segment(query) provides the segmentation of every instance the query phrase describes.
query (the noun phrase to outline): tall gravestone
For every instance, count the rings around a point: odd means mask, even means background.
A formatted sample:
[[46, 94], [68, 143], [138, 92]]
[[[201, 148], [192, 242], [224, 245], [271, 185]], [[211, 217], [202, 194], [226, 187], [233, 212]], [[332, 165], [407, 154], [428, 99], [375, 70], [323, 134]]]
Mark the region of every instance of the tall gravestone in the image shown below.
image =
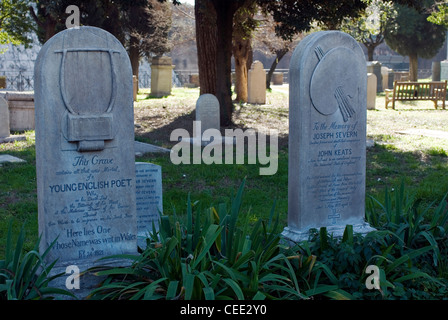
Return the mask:
[[169, 57], [153, 57], [151, 63], [151, 95], [155, 97], [162, 97], [171, 94], [172, 84], [172, 71], [174, 67], [172, 64], [172, 59]]
[[153, 232], [153, 226], [157, 231], [159, 228], [159, 222], [160, 216], [163, 212], [162, 179], [161, 166], [150, 163], [138, 162], [135, 164], [136, 168], [136, 204], [138, 239], [138, 243], [140, 247], [145, 247], [145, 239], [149, 234]]
[[367, 72], [375, 74], [377, 78], [377, 91], [378, 93], [383, 91], [383, 87], [382, 85], [383, 81], [382, 78], [381, 63], [378, 61], [371, 61], [367, 62]]
[[366, 66], [363, 52], [358, 43], [350, 36], [340, 31], [323, 31], [314, 33], [304, 39], [295, 50], [290, 62], [289, 151], [288, 203], [288, 225], [283, 232], [283, 236], [292, 241], [299, 241], [308, 239], [310, 229], [324, 227], [335, 236], [342, 235], [347, 224], [353, 225], [355, 232], [365, 233], [373, 229], [364, 221], [365, 207], [366, 126]]
[[266, 73], [263, 66], [262, 62], [257, 60], [253, 62], [250, 69], [248, 73], [248, 102], [254, 104], [266, 104]]
[[445, 60], [440, 62], [440, 79], [441, 81], [448, 80], [448, 60]]
[[104, 30], [93, 27], [82, 27], [63, 30], [45, 43], [40, 52], [35, 65], [36, 158], [39, 232], [42, 236], [41, 247], [42, 252], [54, 241], [55, 242], [47, 257], [50, 262], [58, 259], [57, 266], [76, 265], [81, 270], [93, 266], [98, 259], [109, 255], [137, 253], [137, 231], [134, 144], [133, 85], [131, 66], [126, 50], [114, 36]]
[[374, 110], [376, 105], [377, 84], [377, 80], [376, 75], [372, 73], [368, 73], [367, 76], [367, 109], [370, 110]]

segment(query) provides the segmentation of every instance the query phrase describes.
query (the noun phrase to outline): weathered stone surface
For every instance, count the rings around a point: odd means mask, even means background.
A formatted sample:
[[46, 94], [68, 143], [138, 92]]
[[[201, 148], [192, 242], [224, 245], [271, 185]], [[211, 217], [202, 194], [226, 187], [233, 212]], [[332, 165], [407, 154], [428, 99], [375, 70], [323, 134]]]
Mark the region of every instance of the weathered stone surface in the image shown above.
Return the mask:
[[441, 62], [439, 61], [433, 61], [432, 64], [432, 81], [440, 81], [441, 75]]
[[138, 245], [143, 248], [146, 247], [146, 239], [149, 234], [153, 232], [153, 225], [157, 231], [159, 228], [159, 223], [160, 215], [163, 214], [162, 171], [161, 166], [150, 163], [136, 162], [136, 190], [137, 218], [138, 240]]
[[94, 265], [99, 258], [116, 254], [136, 253], [137, 247], [137, 228], [135, 188], [134, 128], [133, 105], [133, 86], [131, 65], [126, 51], [118, 40], [108, 32], [94, 27], [70, 28], [57, 34], [42, 47], [35, 65], [36, 157], [39, 232], [42, 236], [41, 247], [42, 252], [55, 240], [48, 257], [49, 262], [58, 259], [57, 266], [78, 265], [81, 270]]
[[274, 72], [272, 76], [272, 79], [273, 85], [283, 85], [284, 76], [282, 72]]
[[9, 114], [9, 109], [7, 101], [4, 98], [0, 97], [0, 139], [8, 137], [10, 135]]
[[6, 92], [5, 99], [8, 101], [10, 118], [10, 131], [16, 131], [35, 130], [35, 121], [34, 98], [34, 92]]
[[25, 160], [9, 155], [5, 154], [7, 155], [0, 155], [0, 164], [3, 163], [22, 163], [26, 162]]
[[382, 83], [383, 83], [382, 77], [382, 73], [381, 68], [382, 66], [380, 62], [378, 61], [370, 61], [368, 62], [367, 63], [367, 72], [375, 74], [377, 78], [377, 92], [381, 92], [383, 91], [383, 87]]
[[342, 235], [347, 224], [353, 225], [355, 231], [364, 233], [373, 229], [364, 221], [365, 207], [366, 124], [366, 66], [363, 51], [352, 37], [339, 31], [315, 32], [302, 40], [292, 56], [290, 66], [289, 153], [288, 202], [288, 225], [282, 235], [293, 242], [308, 239], [309, 229], [324, 227], [336, 236]]
[[441, 81], [448, 80], [448, 60], [443, 60], [445, 61], [441, 61], [440, 66], [440, 79]]
[[172, 64], [170, 57], [153, 57], [151, 65], [151, 95], [155, 97], [161, 97], [166, 96], [171, 94], [172, 84], [172, 71], [174, 67]]
[[195, 111], [196, 121], [201, 121], [201, 135], [205, 130], [210, 129], [215, 129], [220, 130], [220, 105], [218, 99], [212, 94], [202, 94], [198, 99], [196, 103], [196, 107]]
[[367, 109], [370, 110], [374, 110], [375, 108], [376, 102], [377, 84], [377, 80], [376, 75], [372, 73], [368, 73], [367, 76]]
[[266, 73], [261, 62], [257, 60], [253, 62], [249, 71], [248, 76], [248, 103], [255, 104], [266, 104]]

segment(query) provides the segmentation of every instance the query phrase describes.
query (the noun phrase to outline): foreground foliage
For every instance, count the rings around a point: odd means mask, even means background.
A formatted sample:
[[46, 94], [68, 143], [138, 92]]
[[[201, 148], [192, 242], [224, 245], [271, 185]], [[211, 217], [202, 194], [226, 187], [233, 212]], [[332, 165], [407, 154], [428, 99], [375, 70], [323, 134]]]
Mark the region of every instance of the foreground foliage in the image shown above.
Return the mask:
[[[310, 240], [292, 246], [282, 241], [277, 217], [272, 207], [268, 221], [260, 219], [249, 229], [249, 214], [240, 211], [244, 185], [244, 181], [231, 204], [230, 210], [223, 204], [216, 208], [202, 209], [188, 199], [186, 221], [182, 221], [175, 213], [171, 220], [167, 215], [161, 218], [160, 232], [151, 235], [147, 240], [147, 247], [137, 256], [118, 256], [131, 260], [131, 266], [124, 268], [101, 268], [97, 270], [97, 275], [108, 276], [101, 286], [90, 294], [90, 299], [329, 299], [442, 299], [447, 293], [446, 283], [447, 249], [446, 226], [448, 218], [445, 197], [435, 209], [432, 205], [420, 210], [419, 203], [406, 194], [403, 184], [392, 201], [390, 192], [386, 191], [384, 204], [373, 198], [369, 202], [366, 218], [378, 230], [365, 236], [354, 234], [352, 226], [348, 225], [341, 240], [328, 235], [325, 227], [310, 233]], [[377, 266], [380, 273], [378, 290], [366, 289], [369, 274], [365, 272], [369, 265]], [[432, 216], [426, 224], [427, 216]]]
[[[96, 275], [105, 277], [100, 286], [91, 292], [87, 299], [138, 300], [143, 299], [192, 300], [209, 300], [236, 299], [240, 300], [285, 299], [445, 299], [448, 292], [448, 243], [447, 239], [448, 217], [446, 196], [437, 204], [422, 205], [419, 199], [406, 191], [403, 183], [397, 189], [385, 190], [384, 202], [371, 197], [367, 200], [366, 219], [377, 230], [364, 236], [354, 233], [352, 225], [347, 225], [342, 238], [336, 238], [327, 233], [326, 228], [311, 230], [309, 240], [296, 244], [286, 243], [280, 233], [282, 228], [275, 210], [275, 201], [267, 219], [260, 219], [251, 225], [251, 211], [242, 211], [244, 181], [228, 206], [223, 203], [216, 207], [204, 208], [188, 199], [185, 215], [161, 216], [159, 231], [153, 231], [146, 240], [146, 247], [140, 249], [137, 255], [119, 255], [102, 259], [121, 258], [131, 262], [125, 267], [96, 267], [91, 269]], [[48, 286], [50, 281], [61, 275], [48, 276], [55, 262], [47, 265], [42, 262], [50, 249], [39, 255], [39, 240], [31, 251], [25, 252], [23, 245], [25, 236], [23, 227], [14, 244], [11, 226], [8, 231], [5, 260], [0, 260], [0, 299], [52, 299], [68, 292]], [[369, 266], [374, 266], [378, 269], [377, 288], [369, 289], [367, 283], [373, 283]]]
[[47, 265], [44, 262], [45, 257], [51, 249], [52, 245], [42, 254], [39, 253], [39, 248], [40, 238], [37, 242], [32, 250], [25, 252], [23, 246], [25, 239], [24, 227], [22, 227], [15, 244], [13, 243], [12, 228], [12, 223], [10, 223], [6, 241], [6, 246], [5, 259], [0, 260], [0, 300], [25, 300], [52, 299], [56, 296], [66, 295], [73, 296], [70, 292], [49, 286], [49, 282], [61, 275], [54, 275], [50, 276], [50, 273], [56, 262], [56, 261]]

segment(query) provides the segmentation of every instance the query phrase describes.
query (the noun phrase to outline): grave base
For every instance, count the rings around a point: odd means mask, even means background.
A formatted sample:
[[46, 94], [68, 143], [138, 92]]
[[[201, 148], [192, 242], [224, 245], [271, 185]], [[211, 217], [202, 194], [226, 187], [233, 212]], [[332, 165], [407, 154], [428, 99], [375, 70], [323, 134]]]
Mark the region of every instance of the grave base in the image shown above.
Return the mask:
[[[300, 230], [295, 228], [289, 227], [285, 227], [281, 235], [288, 242], [293, 244], [298, 243], [304, 241], [308, 241], [310, 237], [310, 229], [302, 229]], [[377, 230], [369, 225], [367, 222], [359, 224], [353, 224], [353, 232], [357, 234], [365, 235], [370, 232]], [[340, 238], [343, 236], [346, 226], [347, 225], [338, 225], [336, 226], [326, 226], [327, 232], [330, 236], [331, 235], [336, 238]]]
[[[106, 278], [106, 276], [98, 276], [94, 274], [99, 270], [89, 271], [89, 268], [102, 266], [113, 267], [129, 267], [131, 264], [131, 260], [125, 259], [108, 259], [104, 260], [85, 263], [79, 263], [79, 261], [64, 262], [64, 264], [56, 265], [50, 272], [49, 276], [53, 276], [59, 274], [63, 275], [49, 282], [49, 287], [62, 289], [73, 294], [76, 298], [66, 295], [54, 295], [56, 300], [86, 300], [91, 292], [99, 286]], [[67, 267], [72, 265], [78, 267], [80, 271], [79, 284], [79, 289], [67, 289], [66, 282], [69, 276], [74, 276], [73, 272], [66, 273]]]
[[226, 145], [234, 145], [236, 141], [235, 137], [231, 136], [232, 137], [224, 136], [223, 136], [219, 139], [218, 139], [210, 141], [205, 141], [200, 138], [197, 138], [195, 137], [187, 139], [191, 144], [196, 145], [206, 146], [208, 145], [212, 146], [216, 144], [221, 144], [219, 143]]

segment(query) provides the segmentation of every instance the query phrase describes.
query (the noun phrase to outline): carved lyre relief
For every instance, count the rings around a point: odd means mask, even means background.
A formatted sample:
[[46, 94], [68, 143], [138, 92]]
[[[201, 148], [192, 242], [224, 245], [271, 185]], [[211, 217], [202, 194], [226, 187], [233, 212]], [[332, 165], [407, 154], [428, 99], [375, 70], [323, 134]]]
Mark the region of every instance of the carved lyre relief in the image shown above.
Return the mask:
[[324, 115], [330, 115], [339, 110], [342, 116], [344, 123], [356, 114], [356, 109], [353, 104], [359, 99], [359, 80], [357, 76], [353, 76], [351, 70], [356, 70], [353, 65], [357, 60], [354, 56], [353, 51], [345, 47], [337, 47], [325, 53], [321, 47], [317, 46], [314, 51], [318, 59], [318, 62], [315, 68], [311, 79], [310, 92], [311, 99], [314, 107], [318, 112]]
[[66, 121], [65, 138], [72, 143], [77, 143], [77, 152], [98, 151], [105, 149], [105, 141], [114, 139], [113, 110], [117, 93], [117, 78], [113, 55], [120, 51], [98, 48], [70, 48], [54, 51], [62, 54], [62, 58], [59, 81], [61, 94], [67, 112]]

